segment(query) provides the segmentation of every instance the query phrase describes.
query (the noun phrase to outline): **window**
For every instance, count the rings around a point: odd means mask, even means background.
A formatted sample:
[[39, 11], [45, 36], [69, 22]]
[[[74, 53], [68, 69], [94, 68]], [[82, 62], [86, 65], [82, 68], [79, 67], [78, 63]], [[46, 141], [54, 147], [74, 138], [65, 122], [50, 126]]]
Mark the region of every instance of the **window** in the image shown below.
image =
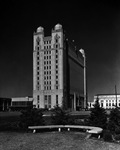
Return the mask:
[[58, 95], [56, 95], [56, 106], [58, 106]]
[[58, 89], [58, 86], [56, 86], [56, 89]]
[[103, 103], [101, 103], [101, 107], [103, 107]]
[[58, 81], [56, 81], [56, 84], [58, 84]]
[[56, 39], [56, 43], [58, 43], [58, 39]]
[[44, 100], [45, 108], [47, 108], [47, 95], [44, 95]]
[[48, 108], [51, 108], [51, 95], [48, 95]]
[[39, 104], [39, 94], [37, 97], [37, 101]]

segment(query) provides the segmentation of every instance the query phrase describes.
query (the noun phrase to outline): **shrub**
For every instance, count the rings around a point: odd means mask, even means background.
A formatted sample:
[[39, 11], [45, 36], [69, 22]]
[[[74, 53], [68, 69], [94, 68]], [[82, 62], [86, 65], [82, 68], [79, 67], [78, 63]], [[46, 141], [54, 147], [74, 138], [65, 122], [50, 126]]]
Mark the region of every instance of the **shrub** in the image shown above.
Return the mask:
[[115, 130], [115, 134], [120, 134], [120, 128], [116, 128]]
[[43, 125], [44, 123], [42, 111], [35, 108], [31, 109], [28, 109], [24, 111], [22, 111], [22, 113], [20, 117], [20, 124], [19, 124], [21, 128], [26, 129], [29, 127], [27, 126], [32, 126]]
[[89, 117], [88, 121], [88, 125], [100, 127], [104, 129], [106, 129], [107, 121], [107, 114], [105, 109], [100, 107], [98, 99], [97, 98], [95, 105], [94, 104], [94, 108], [91, 109], [90, 117]]
[[73, 124], [74, 124], [74, 121], [67, 112], [58, 106], [57, 106], [53, 109], [53, 113], [51, 118], [52, 120], [52, 124], [59, 125]]
[[110, 131], [108, 130], [107, 130], [103, 132], [103, 137], [104, 141], [110, 142], [113, 141], [112, 135]]
[[114, 137], [116, 141], [119, 141], [120, 139], [120, 134], [116, 135]]
[[118, 132], [119, 129], [120, 131], [120, 112], [119, 108], [116, 107], [115, 109], [111, 110], [109, 117], [108, 128], [110, 130], [113, 132]]

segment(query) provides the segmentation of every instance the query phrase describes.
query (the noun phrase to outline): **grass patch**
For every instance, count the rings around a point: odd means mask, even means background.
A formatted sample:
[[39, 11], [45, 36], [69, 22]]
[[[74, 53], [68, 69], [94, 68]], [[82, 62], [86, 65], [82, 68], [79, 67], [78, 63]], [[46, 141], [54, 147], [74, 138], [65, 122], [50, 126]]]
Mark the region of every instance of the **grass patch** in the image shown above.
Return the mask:
[[75, 132], [60, 132], [62, 133], [56, 132], [49, 132], [33, 134], [31, 133], [25, 133], [7, 132], [1, 132], [0, 135], [0, 149], [5, 150], [45, 150], [85, 150], [106, 150], [110, 149], [114, 150], [118, 150], [120, 149], [120, 145], [112, 143], [101, 142], [101, 141], [89, 139], [85, 140], [86, 135], [85, 133]]

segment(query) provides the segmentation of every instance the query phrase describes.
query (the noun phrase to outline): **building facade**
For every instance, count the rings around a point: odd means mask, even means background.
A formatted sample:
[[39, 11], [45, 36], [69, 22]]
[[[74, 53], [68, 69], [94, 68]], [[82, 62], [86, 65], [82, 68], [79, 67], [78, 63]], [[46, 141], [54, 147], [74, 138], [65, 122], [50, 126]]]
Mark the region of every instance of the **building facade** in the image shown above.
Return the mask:
[[11, 107], [9, 108], [13, 111], [26, 110], [28, 108], [32, 108], [33, 106], [33, 98], [31, 97], [14, 97], [16, 98], [12, 98]]
[[94, 96], [94, 102], [91, 103], [91, 107], [95, 107], [92, 105], [94, 105], [96, 100], [98, 99], [99, 101], [100, 107], [102, 107], [106, 109], [112, 109], [116, 107], [114, 106], [120, 107], [120, 94], [114, 95], [116, 94], [98, 94]]
[[10, 106], [11, 106], [11, 100], [12, 102], [11, 98], [0, 98], [0, 111], [8, 111]]
[[62, 25], [58, 24], [57, 23], [52, 31], [50, 36], [45, 37], [44, 34], [44, 28], [42, 27], [38, 27], [36, 32], [34, 33], [33, 38], [34, 38], [33, 45], [33, 99], [34, 99], [33, 103], [34, 107], [39, 108], [52, 108], [57, 105], [61, 106], [64, 105], [68, 108], [75, 109], [76, 109], [78, 105], [80, 107], [84, 107], [83, 104], [84, 94], [83, 96], [84, 90], [84, 75], [83, 68], [84, 70], [83, 58], [81, 54], [77, 51], [76, 51], [74, 46], [67, 40], [63, 30]]

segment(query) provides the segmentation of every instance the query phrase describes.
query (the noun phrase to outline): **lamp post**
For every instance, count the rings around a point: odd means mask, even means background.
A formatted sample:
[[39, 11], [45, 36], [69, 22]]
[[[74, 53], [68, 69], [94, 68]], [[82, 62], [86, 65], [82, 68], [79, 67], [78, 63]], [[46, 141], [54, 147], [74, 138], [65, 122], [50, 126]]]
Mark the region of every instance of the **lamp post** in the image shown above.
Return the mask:
[[86, 110], [87, 106], [87, 80], [86, 76], [87, 78], [86, 73], [86, 56], [85, 52], [82, 48], [78, 51], [81, 53], [84, 58], [84, 107]]
[[115, 90], [116, 102], [116, 109], [117, 107], [117, 88], [115, 84]]

